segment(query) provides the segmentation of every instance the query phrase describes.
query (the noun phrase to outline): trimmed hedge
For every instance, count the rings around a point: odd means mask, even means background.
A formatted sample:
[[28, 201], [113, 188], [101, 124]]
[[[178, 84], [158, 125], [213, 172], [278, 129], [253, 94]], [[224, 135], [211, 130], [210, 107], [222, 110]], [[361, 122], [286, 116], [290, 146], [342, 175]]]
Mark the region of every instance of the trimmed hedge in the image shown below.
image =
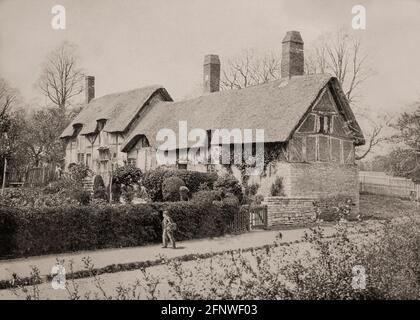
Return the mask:
[[166, 209], [170, 212], [173, 219], [178, 225], [176, 240], [182, 240], [205, 237], [221, 236], [228, 231], [228, 226], [236, 209], [230, 204], [219, 203], [215, 204], [196, 202], [176, 202], [174, 203], [160, 203], [118, 206], [69, 206], [45, 208], [22, 208], [0, 207], [0, 257], [17, 257], [60, 253], [84, 250], [91, 250], [103, 248], [139, 246], [152, 243], [157, 243], [161, 241], [161, 219], [160, 210]]

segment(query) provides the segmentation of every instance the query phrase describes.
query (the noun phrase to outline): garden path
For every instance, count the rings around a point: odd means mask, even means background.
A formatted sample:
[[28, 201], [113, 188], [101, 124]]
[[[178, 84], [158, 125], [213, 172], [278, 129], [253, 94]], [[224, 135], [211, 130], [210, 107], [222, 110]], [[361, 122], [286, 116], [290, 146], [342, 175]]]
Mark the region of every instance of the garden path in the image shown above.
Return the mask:
[[281, 242], [292, 242], [301, 239], [307, 229], [303, 228], [301, 229], [285, 230], [277, 231], [255, 230], [247, 233], [236, 235], [228, 235], [221, 237], [209, 239], [202, 239], [177, 242], [178, 249], [162, 249], [160, 245], [151, 245], [139, 247], [95, 250], [71, 253], [50, 255], [16, 259], [8, 260], [0, 260], [0, 280], [7, 280], [12, 278], [13, 272], [22, 277], [29, 277], [31, 270], [31, 266], [36, 266], [40, 271], [41, 277], [50, 274], [52, 268], [56, 263], [58, 258], [65, 261], [66, 272], [69, 272], [68, 267], [69, 261], [73, 260], [73, 271], [84, 270], [84, 264], [81, 260], [85, 257], [91, 258], [95, 268], [101, 268], [115, 264], [122, 264], [158, 260], [162, 255], [168, 258], [173, 258], [193, 254], [213, 253], [222, 252], [227, 250], [244, 249], [262, 246], [273, 243], [281, 231], [282, 237]]

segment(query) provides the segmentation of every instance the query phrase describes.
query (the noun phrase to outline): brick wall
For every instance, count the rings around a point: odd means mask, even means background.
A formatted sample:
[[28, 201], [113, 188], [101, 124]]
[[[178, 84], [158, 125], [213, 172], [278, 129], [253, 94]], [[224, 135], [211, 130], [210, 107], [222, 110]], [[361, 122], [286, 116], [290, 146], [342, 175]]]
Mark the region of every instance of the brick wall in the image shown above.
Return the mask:
[[309, 198], [297, 197], [293, 198], [279, 197], [266, 197], [263, 204], [267, 206], [267, 224], [268, 228], [273, 228], [285, 226], [291, 226], [306, 225], [316, 221], [316, 215], [315, 208], [313, 204], [314, 198]]
[[348, 165], [332, 163], [290, 163], [290, 174], [289, 179], [290, 187], [288, 196], [293, 197], [308, 197], [315, 198], [337, 196], [345, 196], [352, 199], [355, 204], [355, 213], [359, 213], [359, 200], [358, 177], [358, 169], [357, 165]]

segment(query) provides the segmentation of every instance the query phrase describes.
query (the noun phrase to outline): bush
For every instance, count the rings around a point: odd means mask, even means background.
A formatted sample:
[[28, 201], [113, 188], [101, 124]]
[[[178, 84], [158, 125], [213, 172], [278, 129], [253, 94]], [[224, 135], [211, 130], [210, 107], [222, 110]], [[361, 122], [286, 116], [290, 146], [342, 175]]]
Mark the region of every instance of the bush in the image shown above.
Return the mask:
[[206, 186], [210, 189], [213, 189], [214, 184], [217, 179], [217, 173], [209, 173], [193, 171], [173, 169], [169, 169], [165, 174], [165, 178], [172, 177], [177, 177], [183, 180], [185, 184], [185, 186], [189, 189], [191, 193], [195, 193], [200, 190]]
[[86, 164], [82, 163], [76, 163], [78, 164], [73, 163], [73, 164], [69, 166], [69, 170], [72, 181], [73, 180], [78, 183], [82, 183], [83, 180], [88, 177], [92, 174], [92, 172], [89, 167]]
[[202, 190], [204, 191], [199, 191], [193, 195], [192, 200], [194, 202], [208, 203], [210, 204], [214, 202], [215, 201], [222, 201], [223, 197], [224, 197], [223, 192], [224, 191], [218, 190]]
[[217, 179], [217, 175], [214, 173], [207, 173], [184, 170], [178, 170], [178, 169], [163, 167], [164, 166], [149, 171], [145, 173], [143, 180], [143, 184], [147, 191], [148, 195], [153, 202], [158, 202], [163, 201], [162, 186], [165, 179], [172, 177], [176, 177], [182, 179], [186, 186], [189, 190], [191, 194], [193, 194], [200, 190], [204, 188], [212, 189], [214, 184]]
[[139, 183], [142, 177], [142, 173], [140, 169], [135, 166], [131, 164], [119, 167], [114, 171], [113, 176], [113, 183], [122, 185], [127, 186], [132, 186]]
[[[179, 261], [170, 262], [168, 267], [169, 275], [174, 280], [168, 283], [174, 294], [172, 299], [223, 300], [368, 300], [379, 299], [404, 300], [417, 300], [420, 296], [420, 284], [418, 280], [420, 272], [420, 222], [418, 218], [399, 221], [387, 222], [384, 226], [367, 230], [365, 236], [357, 235], [350, 237], [349, 230], [342, 227], [337, 228], [333, 234], [325, 235], [321, 228], [311, 229], [306, 233], [303, 246], [299, 244], [293, 245], [277, 241], [272, 245], [246, 250], [236, 250], [198, 260], [193, 263], [184, 264]], [[354, 286], [366, 284], [365, 288]], [[366, 275], [365, 282], [362, 275]]]
[[188, 188], [186, 186], [182, 186], [182, 188], [181, 186], [179, 190], [180, 196], [180, 200], [183, 201], [187, 201], [189, 200], [189, 196], [190, 192]]
[[352, 220], [357, 219], [352, 212], [355, 205], [352, 199], [348, 197], [344, 196], [332, 196], [330, 197], [322, 198], [314, 202], [315, 209], [317, 220], [327, 221], [330, 222], [343, 220]]
[[131, 203], [135, 195], [134, 187], [140, 186], [140, 181], [142, 177], [142, 173], [140, 169], [133, 165], [129, 164], [118, 168], [114, 171], [113, 175], [112, 184], [116, 186], [113, 191], [113, 198], [115, 202], [119, 202], [122, 195], [126, 203]]
[[272, 196], [282, 196], [286, 195], [284, 193], [283, 178], [281, 177], [277, 177], [271, 187], [270, 194]]
[[177, 177], [173, 176], [165, 179], [162, 185], [162, 190], [163, 200], [166, 201], [172, 201], [170, 202], [180, 201], [180, 188], [185, 186], [185, 184], [183, 180]]
[[72, 198], [74, 199], [79, 203], [77, 204], [85, 206], [88, 205], [91, 201], [91, 194], [89, 191], [82, 189], [74, 188], [71, 193]]
[[239, 182], [233, 175], [229, 174], [224, 174], [226, 175], [219, 176], [217, 180], [214, 185], [214, 189], [218, 189], [221, 190], [226, 193], [230, 193], [236, 196], [240, 202], [242, 202], [243, 196], [242, 188]]
[[97, 175], [96, 177], [95, 175], [93, 186], [93, 197], [94, 199], [98, 199], [107, 200], [108, 198], [108, 196], [106, 190], [105, 184], [101, 175]]
[[162, 189], [162, 185], [164, 180], [164, 176], [167, 170], [163, 167], [158, 167], [158, 168], [146, 172], [143, 179], [142, 183], [145, 188], [148, 195], [153, 202], [158, 202], [163, 200]]
[[243, 204], [251, 204], [255, 202], [256, 202], [256, 196], [260, 187], [261, 186], [257, 183], [253, 183], [253, 184], [246, 185], [245, 188], [244, 195]]
[[231, 209], [229, 205], [191, 202], [175, 202], [173, 203], [161, 203], [112, 206], [108, 205], [86, 206], [68, 206], [36, 208], [20, 208], [0, 207], [0, 256], [15, 257], [62, 253], [66, 252], [104, 248], [139, 246], [152, 243], [157, 243], [161, 241], [161, 216], [159, 212], [164, 209], [168, 210], [179, 229], [175, 235], [177, 240], [183, 240], [196, 238], [220, 236], [228, 231], [228, 213]]
[[0, 206], [13, 207], [44, 207], [66, 205], [71, 205], [78, 204], [78, 202], [69, 191], [68, 189], [57, 192], [57, 188], [53, 187], [47, 189], [33, 188], [21, 188], [11, 189], [5, 190], [4, 195], [0, 199]]

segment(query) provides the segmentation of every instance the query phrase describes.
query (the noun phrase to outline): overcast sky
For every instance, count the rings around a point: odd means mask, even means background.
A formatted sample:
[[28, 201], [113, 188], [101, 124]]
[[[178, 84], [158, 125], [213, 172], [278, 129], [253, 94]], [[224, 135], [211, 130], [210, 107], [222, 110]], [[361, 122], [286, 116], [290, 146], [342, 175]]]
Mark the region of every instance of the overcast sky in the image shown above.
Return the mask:
[[[247, 48], [257, 48], [261, 51], [280, 51], [282, 38], [287, 30], [300, 30], [307, 47], [323, 33], [350, 26], [352, 17], [351, 8], [359, 3], [367, 8], [367, 30], [354, 32], [361, 37], [370, 56], [375, 74], [365, 85], [360, 103], [379, 113], [400, 110], [420, 97], [420, 0], [408, 0], [339, 1], [333, 0], [211, 0], [118, 0], [0, 0], [0, 76], [20, 90], [26, 101], [35, 102], [40, 97], [34, 86], [40, 72], [40, 66], [47, 54], [65, 40], [73, 42], [79, 46], [80, 64], [88, 74], [96, 76], [96, 96], [153, 84], [163, 84], [174, 98], [181, 98], [193, 92], [201, 82], [203, 56], [208, 53], [220, 54], [222, 60], [238, 53]], [[58, 4], [66, 6], [67, 28], [64, 32], [51, 29], [51, 8]]]

